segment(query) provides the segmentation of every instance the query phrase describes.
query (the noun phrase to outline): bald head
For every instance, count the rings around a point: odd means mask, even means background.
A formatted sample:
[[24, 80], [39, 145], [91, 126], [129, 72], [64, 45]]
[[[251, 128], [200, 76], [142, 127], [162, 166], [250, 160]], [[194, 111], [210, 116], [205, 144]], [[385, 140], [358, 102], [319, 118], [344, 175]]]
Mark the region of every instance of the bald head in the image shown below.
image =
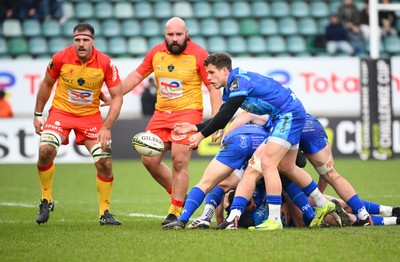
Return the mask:
[[165, 35], [165, 39], [167, 47], [171, 54], [181, 54], [185, 49], [187, 45], [188, 39], [188, 30], [185, 25], [185, 23], [181, 18], [177, 17], [174, 17], [167, 21], [164, 32]]
[[170, 19], [166, 22], [165, 30], [172, 29], [176, 29], [187, 30], [185, 24], [184, 20], [178, 17], [174, 17]]

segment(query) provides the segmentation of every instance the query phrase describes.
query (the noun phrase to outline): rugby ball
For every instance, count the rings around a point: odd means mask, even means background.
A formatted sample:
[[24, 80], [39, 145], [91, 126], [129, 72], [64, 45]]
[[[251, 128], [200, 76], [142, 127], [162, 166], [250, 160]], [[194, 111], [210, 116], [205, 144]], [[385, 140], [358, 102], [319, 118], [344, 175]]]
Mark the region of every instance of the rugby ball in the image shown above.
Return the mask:
[[158, 156], [163, 152], [164, 148], [164, 144], [162, 140], [156, 135], [150, 132], [140, 132], [134, 136], [132, 140], [132, 144], [135, 150], [140, 154], [144, 156], [155, 157], [153, 156]]

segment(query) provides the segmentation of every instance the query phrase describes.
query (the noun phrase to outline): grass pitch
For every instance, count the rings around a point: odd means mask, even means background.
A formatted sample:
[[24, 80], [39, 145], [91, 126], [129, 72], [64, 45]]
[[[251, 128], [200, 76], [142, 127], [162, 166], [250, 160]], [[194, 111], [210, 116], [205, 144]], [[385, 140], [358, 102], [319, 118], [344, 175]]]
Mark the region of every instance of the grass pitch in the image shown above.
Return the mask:
[[[312, 230], [307, 228], [292, 228], [277, 232], [250, 232], [244, 229], [233, 231], [199, 230], [163, 231], [160, 223], [166, 215], [169, 204], [169, 196], [150, 176], [139, 161], [114, 161], [115, 175], [111, 211], [124, 225], [116, 227], [99, 225], [97, 195], [95, 184], [95, 167], [90, 164], [56, 164], [53, 195], [56, 201], [55, 210], [51, 215], [48, 223], [39, 225], [35, 222], [40, 196], [40, 187], [34, 164], [18, 165], [0, 165], [1, 188], [0, 193], [0, 261], [6, 261], [364, 261], [393, 261], [400, 250], [400, 226], [379, 226], [368, 228], [347, 227], [343, 228], [328, 228]], [[336, 159], [336, 169], [351, 182], [360, 196], [365, 199], [387, 205], [400, 206], [400, 161], [396, 159], [385, 161], [363, 161], [356, 159]], [[191, 187], [198, 182], [209, 160], [193, 160], [190, 165]], [[306, 168], [316, 180], [318, 178], [308, 164]], [[201, 214], [202, 206], [192, 217], [193, 219]], [[327, 193], [335, 195], [334, 191], [329, 187]]]

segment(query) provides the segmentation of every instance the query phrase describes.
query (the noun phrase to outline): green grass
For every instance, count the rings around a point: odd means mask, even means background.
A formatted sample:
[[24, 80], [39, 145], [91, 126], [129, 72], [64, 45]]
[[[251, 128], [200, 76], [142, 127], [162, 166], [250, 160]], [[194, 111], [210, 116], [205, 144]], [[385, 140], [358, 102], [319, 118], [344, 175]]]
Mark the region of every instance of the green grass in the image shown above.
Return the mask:
[[[399, 252], [400, 242], [400, 226], [390, 226], [366, 228], [349, 227], [343, 228], [328, 228], [313, 230], [306, 228], [285, 229], [278, 232], [250, 232], [244, 229], [233, 231], [199, 230], [163, 231], [160, 224], [167, 212], [169, 201], [167, 193], [155, 182], [138, 161], [114, 161], [115, 177], [111, 210], [124, 225], [116, 227], [98, 225], [98, 208], [94, 166], [82, 164], [56, 164], [56, 171], [53, 194], [56, 201], [55, 212], [51, 213], [50, 221], [43, 225], [37, 225], [34, 219], [37, 212], [40, 195], [40, 188], [35, 165], [0, 165], [0, 261], [209, 261], [376, 261], [393, 261]], [[388, 205], [400, 205], [400, 197], [399, 160], [363, 162], [357, 159], [336, 159], [336, 167], [353, 185], [362, 198]], [[191, 162], [191, 186], [195, 185], [200, 178], [209, 160], [197, 160]], [[134, 213], [160, 216], [155, 218], [147, 217], [129, 216]], [[308, 165], [306, 168], [316, 180], [315, 172]], [[203, 208], [199, 208], [192, 218], [197, 217]], [[335, 195], [331, 188], [328, 193]]]

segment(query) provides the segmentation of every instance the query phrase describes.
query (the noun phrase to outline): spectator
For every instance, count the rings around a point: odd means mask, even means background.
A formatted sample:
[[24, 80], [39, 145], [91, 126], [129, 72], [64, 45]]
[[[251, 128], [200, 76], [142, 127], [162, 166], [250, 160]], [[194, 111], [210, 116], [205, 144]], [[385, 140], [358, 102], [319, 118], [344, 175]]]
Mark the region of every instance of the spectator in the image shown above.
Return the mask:
[[149, 78], [148, 83], [144, 89], [141, 97], [142, 113], [145, 116], [150, 116], [154, 114], [155, 108], [157, 92], [157, 86], [154, 78]]
[[5, 97], [6, 97], [6, 92], [2, 89], [0, 89], [0, 118], [9, 118], [13, 117], [13, 113], [12, 108], [10, 104]]
[[369, 17], [369, 0], [365, 0], [363, 8], [360, 13], [360, 29], [362, 33], [364, 39], [367, 40], [370, 38], [370, 34]]
[[42, 21], [53, 19], [59, 20], [61, 24], [65, 21], [65, 17], [63, 16], [63, 12], [61, 2], [60, 0], [35, 0], [37, 12], [37, 18]]
[[326, 46], [327, 52], [331, 55], [335, 55], [340, 52], [343, 52], [347, 54], [352, 55], [353, 53], [353, 48], [347, 39], [347, 31], [343, 24], [340, 21], [338, 16], [334, 14], [330, 16], [330, 21], [327, 27], [326, 28], [326, 34], [325, 32], [327, 43], [326, 41]]
[[361, 55], [365, 53], [365, 44], [363, 35], [359, 26], [357, 26], [351, 23], [347, 24], [349, 25], [347, 32], [347, 34], [348, 40], [351, 45], [353, 49], [353, 53], [356, 55]]
[[342, 5], [339, 7], [338, 12], [338, 16], [341, 22], [347, 27], [348, 27], [348, 23], [351, 23], [358, 26], [360, 23], [360, 12], [357, 8], [357, 7], [353, 2], [352, 0], [344, 0]]
[[[397, 35], [396, 24], [396, 14], [394, 11], [390, 10], [381, 10], [380, 9], [378, 18], [379, 20], [379, 25], [381, 29], [381, 34], [382, 36], [393, 35]], [[390, 4], [390, 0], [382, 0], [382, 4]]]
[[4, 20], [13, 18], [14, 11], [16, 7], [16, 1], [12, 0], [2, 0], [1, 4], [0, 5], [0, 22], [1, 24]]
[[2, 0], [0, 15], [0, 20], [2, 21], [6, 19], [17, 19], [21, 21], [23, 21], [30, 18], [35, 18], [36, 13], [35, 4], [34, 0]]

